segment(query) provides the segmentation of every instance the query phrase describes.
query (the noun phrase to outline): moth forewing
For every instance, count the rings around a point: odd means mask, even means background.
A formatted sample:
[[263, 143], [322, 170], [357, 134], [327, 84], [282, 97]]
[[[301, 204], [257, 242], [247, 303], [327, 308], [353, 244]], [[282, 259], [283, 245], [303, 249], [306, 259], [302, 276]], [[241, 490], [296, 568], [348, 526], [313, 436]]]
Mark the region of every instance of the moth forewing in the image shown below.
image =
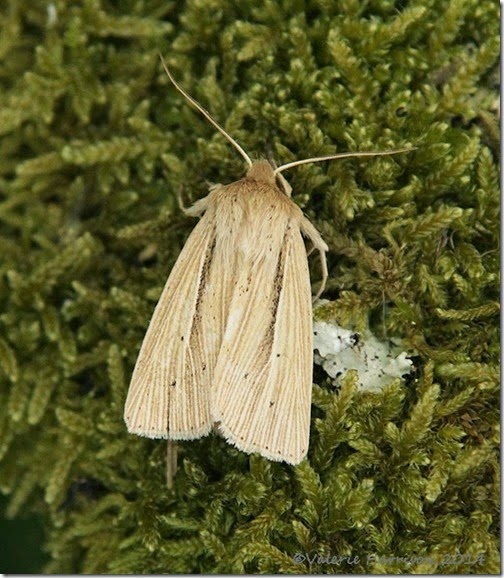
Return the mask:
[[[296, 464], [302, 460], [308, 450], [312, 377], [312, 321], [311, 292], [306, 252], [300, 229], [303, 216], [299, 208], [273, 184], [262, 183], [248, 192], [250, 206], [255, 208], [248, 215], [247, 224], [250, 231], [260, 232], [260, 236], [251, 234], [244, 244], [242, 238], [243, 255], [215, 373], [211, 399], [212, 417], [225, 437], [240, 449], [249, 453], [256, 452], [270, 459]], [[263, 165], [256, 168], [272, 171]]]
[[206, 283], [210, 266], [214, 236], [213, 216], [209, 211], [201, 220], [190, 235], [166, 283], [149, 325], [137, 359], [125, 405], [125, 419], [129, 432], [153, 438], [190, 439], [209, 433], [212, 426], [210, 415], [210, 380], [202, 369], [205, 363], [210, 365], [212, 359], [216, 360], [218, 352], [216, 347], [208, 344], [218, 325], [217, 321], [210, 332], [208, 326], [213, 318], [204, 314], [199, 298], [202, 288]]

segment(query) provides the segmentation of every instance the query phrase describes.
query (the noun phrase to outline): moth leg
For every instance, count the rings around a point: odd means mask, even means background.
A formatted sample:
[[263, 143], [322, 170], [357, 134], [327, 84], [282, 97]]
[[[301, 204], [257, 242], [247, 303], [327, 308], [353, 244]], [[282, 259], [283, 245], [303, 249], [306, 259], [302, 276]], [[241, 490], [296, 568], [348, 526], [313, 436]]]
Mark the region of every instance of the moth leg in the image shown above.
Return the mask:
[[166, 484], [168, 489], [171, 489], [173, 485], [173, 479], [176, 473], [177, 469], [177, 448], [176, 443], [172, 440], [168, 440], [167, 443], [166, 466]]
[[317, 293], [312, 299], [313, 302], [316, 302], [318, 300], [325, 289], [325, 287], [328, 277], [328, 272], [326, 255], [326, 251], [322, 249], [319, 249], [319, 253], [321, 261], [322, 277], [321, 284], [319, 289]]
[[191, 207], [187, 208], [184, 204], [182, 197], [183, 186], [182, 184], [177, 193], [177, 199], [180, 210], [187, 216], [192, 217], [198, 217], [202, 215], [207, 209], [209, 204], [208, 195], [205, 197], [196, 201]]
[[182, 195], [184, 189], [184, 185], [180, 185], [180, 186], [177, 192], [177, 200], [179, 208], [186, 216], [188, 214], [188, 210], [184, 203]]
[[209, 181], [205, 181], [205, 182], [209, 189], [209, 192], [211, 192], [223, 186], [222, 185], [221, 183], [214, 183]]
[[291, 197], [292, 193], [292, 188], [288, 182], [283, 176], [280, 172], [279, 174], [276, 175], [276, 178], [279, 182], [284, 193], [289, 197]]
[[319, 253], [321, 261], [322, 277], [320, 288], [313, 298], [313, 302], [317, 301], [324, 290], [328, 276], [328, 269], [327, 265], [326, 254], [329, 250], [327, 245], [323, 240], [320, 234], [317, 230], [307, 218], [304, 216], [300, 223], [300, 227], [303, 234], [310, 239], [314, 247], [308, 254], [312, 252], [313, 249], [317, 249]]

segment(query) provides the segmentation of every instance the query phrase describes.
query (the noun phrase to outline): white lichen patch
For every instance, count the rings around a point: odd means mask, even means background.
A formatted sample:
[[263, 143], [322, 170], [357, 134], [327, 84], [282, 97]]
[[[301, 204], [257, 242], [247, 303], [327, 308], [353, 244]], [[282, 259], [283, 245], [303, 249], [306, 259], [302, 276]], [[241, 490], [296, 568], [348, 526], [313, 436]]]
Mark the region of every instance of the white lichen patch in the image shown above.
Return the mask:
[[351, 369], [358, 371], [360, 388], [367, 391], [379, 391], [395, 379], [409, 374], [413, 368], [413, 364], [407, 353], [403, 351], [397, 344], [399, 340], [390, 339], [385, 342], [380, 342], [369, 330], [362, 334], [347, 330], [335, 324], [319, 321], [315, 321], [314, 326], [314, 361], [322, 367], [335, 383]]

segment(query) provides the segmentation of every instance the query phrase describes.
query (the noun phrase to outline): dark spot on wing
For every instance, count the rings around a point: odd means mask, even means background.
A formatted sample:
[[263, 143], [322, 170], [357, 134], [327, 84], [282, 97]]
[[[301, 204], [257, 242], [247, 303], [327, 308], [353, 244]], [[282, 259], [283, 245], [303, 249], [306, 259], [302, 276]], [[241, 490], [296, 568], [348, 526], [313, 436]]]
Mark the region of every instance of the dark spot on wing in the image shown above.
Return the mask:
[[216, 243], [215, 228], [212, 233], [213, 237], [211, 245], [207, 249], [204, 262], [201, 270], [198, 288], [198, 292], [195, 307], [197, 313], [199, 312], [202, 298], [208, 276], [210, 269], [211, 264], [215, 249]]

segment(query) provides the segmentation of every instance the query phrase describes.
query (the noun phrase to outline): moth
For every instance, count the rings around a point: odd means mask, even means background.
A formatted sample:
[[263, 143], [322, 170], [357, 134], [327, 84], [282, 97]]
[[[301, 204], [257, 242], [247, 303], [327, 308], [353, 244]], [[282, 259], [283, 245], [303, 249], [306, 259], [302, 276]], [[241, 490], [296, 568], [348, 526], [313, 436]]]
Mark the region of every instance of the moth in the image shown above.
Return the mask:
[[291, 188], [280, 173], [301, 164], [351, 156], [373, 156], [404, 151], [344, 153], [292, 162], [276, 168], [266, 160], [253, 161], [241, 147], [175, 80], [161, 57], [165, 70], [174, 87], [222, 133], [244, 158], [248, 166], [244, 178], [227, 185], [214, 185], [207, 196], [195, 202], [185, 214], [201, 218], [187, 240], [169, 276], [147, 330], [133, 373], [126, 401], [124, 416], [129, 432], [143, 436], [173, 440], [191, 440], [208, 434], [215, 428], [229, 442], [246, 453], [257, 453], [269, 459], [296, 465], [306, 456], [309, 443], [313, 354], [312, 327], [312, 299], [307, 253], [303, 237], [307, 238], [321, 255], [322, 279], [315, 301], [323, 292], [327, 276], [326, 253], [329, 249], [320, 234], [291, 198]]

